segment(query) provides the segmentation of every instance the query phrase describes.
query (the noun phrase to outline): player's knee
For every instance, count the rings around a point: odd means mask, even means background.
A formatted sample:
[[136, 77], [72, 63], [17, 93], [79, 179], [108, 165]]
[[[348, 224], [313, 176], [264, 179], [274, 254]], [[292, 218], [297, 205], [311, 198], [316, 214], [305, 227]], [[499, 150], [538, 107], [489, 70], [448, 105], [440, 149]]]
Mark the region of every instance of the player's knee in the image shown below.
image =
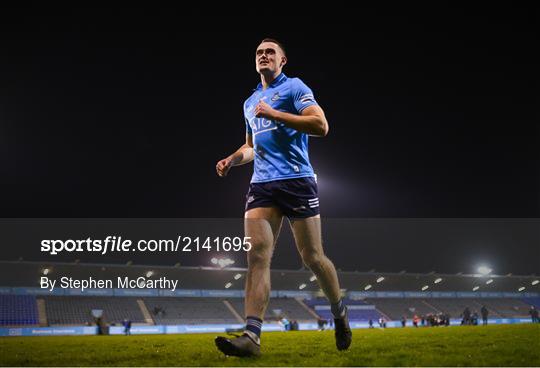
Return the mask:
[[250, 266], [261, 267], [269, 267], [270, 265], [270, 256], [269, 256], [262, 252], [253, 252], [251, 250], [248, 256], [248, 263]]
[[250, 265], [261, 266], [270, 266], [271, 254], [262, 244], [257, 244], [253, 243], [253, 246], [248, 253], [248, 261]]
[[324, 261], [324, 254], [317, 252], [303, 252], [302, 255], [303, 262], [315, 273], [322, 270], [323, 269]]

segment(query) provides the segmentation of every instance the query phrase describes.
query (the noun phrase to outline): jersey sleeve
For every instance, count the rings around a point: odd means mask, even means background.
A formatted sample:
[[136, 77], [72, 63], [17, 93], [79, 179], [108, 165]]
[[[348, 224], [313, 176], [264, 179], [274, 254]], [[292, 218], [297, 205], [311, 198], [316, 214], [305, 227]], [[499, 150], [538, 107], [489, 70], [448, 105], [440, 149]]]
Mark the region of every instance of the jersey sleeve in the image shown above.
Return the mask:
[[252, 129], [247, 118], [245, 118], [246, 129], [246, 133], [249, 135], [252, 135]]
[[295, 108], [299, 114], [306, 108], [313, 105], [318, 105], [315, 99], [312, 91], [301, 79], [295, 78], [292, 89], [292, 97]]
[[244, 118], [246, 127], [246, 134], [252, 135], [252, 129], [247, 118], [246, 113], [246, 105], [247, 101], [245, 101], [243, 105]]

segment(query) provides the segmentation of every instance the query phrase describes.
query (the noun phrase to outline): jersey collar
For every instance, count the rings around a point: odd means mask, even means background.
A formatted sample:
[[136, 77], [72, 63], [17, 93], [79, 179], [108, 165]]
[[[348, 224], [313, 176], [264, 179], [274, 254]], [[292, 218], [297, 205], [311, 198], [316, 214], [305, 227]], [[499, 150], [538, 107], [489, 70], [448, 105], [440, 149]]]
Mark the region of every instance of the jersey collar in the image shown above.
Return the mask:
[[[281, 84], [287, 80], [287, 77], [283, 72], [279, 74], [269, 86], [269, 88], [273, 88]], [[263, 87], [261, 82], [260, 82], [257, 87], [256, 90], [262, 90]]]

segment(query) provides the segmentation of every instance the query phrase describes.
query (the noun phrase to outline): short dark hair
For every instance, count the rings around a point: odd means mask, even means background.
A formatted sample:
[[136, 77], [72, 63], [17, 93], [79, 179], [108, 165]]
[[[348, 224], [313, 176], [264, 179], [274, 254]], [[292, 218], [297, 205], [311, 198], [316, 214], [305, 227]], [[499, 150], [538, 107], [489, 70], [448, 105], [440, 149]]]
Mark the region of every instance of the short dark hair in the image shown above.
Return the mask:
[[274, 39], [270, 38], [265, 38], [259, 43], [268, 42], [274, 43], [278, 45], [282, 51], [285, 56], [286, 54], [285, 49], [282, 43]]

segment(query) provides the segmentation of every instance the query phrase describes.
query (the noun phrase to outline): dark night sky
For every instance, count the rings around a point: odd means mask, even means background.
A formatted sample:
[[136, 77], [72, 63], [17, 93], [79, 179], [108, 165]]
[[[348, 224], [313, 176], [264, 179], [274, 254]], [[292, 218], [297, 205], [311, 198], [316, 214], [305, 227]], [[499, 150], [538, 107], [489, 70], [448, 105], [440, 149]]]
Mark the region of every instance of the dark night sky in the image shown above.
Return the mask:
[[242, 103], [259, 81], [254, 67], [254, 51], [260, 39], [270, 36], [281, 40], [287, 48], [289, 60], [285, 73], [302, 78], [314, 91], [330, 122], [330, 133], [325, 139], [311, 139], [311, 161], [319, 176], [322, 213], [326, 217], [435, 218], [526, 218], [540, 217], [540, 131], [538, 121], [538, 66], [534, 10], [505, 8], [498, 11], [479, 9], [380, 9], [335, 12], [316, 16], [286, 14], [258, 23], [256, 18], [217, 18], [202, 12], [173, 9], [79, 9], [46, 14], [39, 10], [3, 12], [1, 25], [0, 92], [0, 217], [241, 217], [252, 166], [234, 169], [224, 181], [215, 175], [215, 163], [241, 145], [245, 136]]

